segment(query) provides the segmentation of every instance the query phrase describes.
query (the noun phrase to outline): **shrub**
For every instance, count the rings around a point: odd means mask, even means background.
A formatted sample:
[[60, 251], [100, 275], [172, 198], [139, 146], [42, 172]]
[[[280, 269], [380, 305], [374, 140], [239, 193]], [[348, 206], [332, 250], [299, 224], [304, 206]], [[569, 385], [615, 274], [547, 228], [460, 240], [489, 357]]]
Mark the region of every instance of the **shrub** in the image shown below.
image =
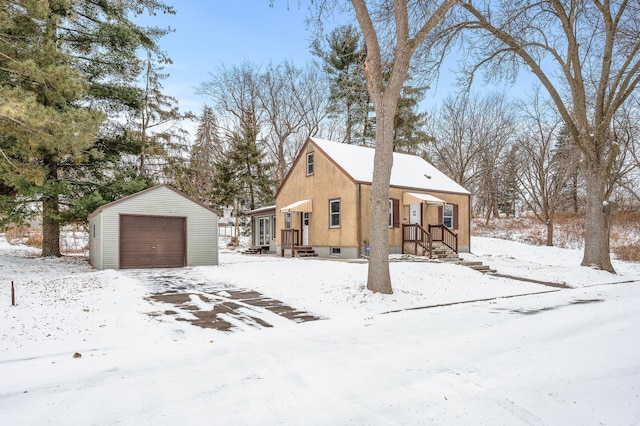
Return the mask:
[[622, 245], [611, 248], [613, 252], [619, 260], [632, 261], [640, 261], [640, 247], [637, 245]]

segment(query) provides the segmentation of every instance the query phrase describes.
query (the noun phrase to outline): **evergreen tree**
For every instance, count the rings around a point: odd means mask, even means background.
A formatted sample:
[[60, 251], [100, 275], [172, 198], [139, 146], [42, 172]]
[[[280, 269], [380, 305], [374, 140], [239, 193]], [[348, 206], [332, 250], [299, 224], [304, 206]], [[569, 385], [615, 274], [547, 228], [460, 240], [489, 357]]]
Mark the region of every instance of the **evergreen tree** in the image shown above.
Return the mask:
[[216, 170], [215, 165], [222, 162], [224, 149], [216, 117], [211, 107], [205, 106], [201, 115], [199, 124], [197, 128], [195, 140], [190, 152], [188, 185], [183, 188], [184, 192], [192, 196], [207, 205], [211, 206], [213, 200], [214, 184], [213, 182]]
[[237, 130], [231, 133], [229, 140], [229, 146], [224, 155], [216, 164], [216, 170], [213, 181], [215, 203], [218, 208], [234, 206], [237, 228], [242, 218], [246, 218], [246, 212], [260, 206], [270, 204], [274, 202], [275, 181], [270, 177], [270, 169], [273, 165], [264, 161], [265, 155], [260, 150], [257, 144], [258, 126], [254, 114], [249, 110], [244, 110], [242, 114]]
[[427, 114], [418, 112], [416, 110], [420, 101], [423, 97], [425, 88], [417, 88], [405, 85], [398, 100], [398, 104], [395, 117], [394, 132], [394, 151], [410, 154], [421, 155], [420, 147], [427, 143], [431, 139], [425, 130], [427, 118]]
[[0, 181], [15, 190], [16, 197], [3, 197], [3, 223], [22, 221], [34, 201], [42, 206], [43, 238], [42, 256], [59, 255], [59, 234], [61, 221], [72, 219], [73, 213], [85, 212], [90, 206], [103, 202], [104, 187], [103, 182], [86, 183], [87, 177], [101, 175], [97, 165], [130, 146], [125, 133], [110, 133], [104, 122], [105, 114], [113, 116], [127, 109], [141, 106], [140, 91], [132, 85], [141, 70], [141, 62], [136, 55], [141, 47], [162, 56], [154, 42], [167, 31], [154, 28], [142, 28], [132, 22], [131, 17], [141, 13], [173, 13], [173, 9], [156, 0], [108, 0], [97, 2], [88, 0], [66, 1], [18, 0], [0, 3], [0, 95], [2, 102], [0, 113]]
[[139, 164], [139, 175], [147, 179], [156, 182], [161, 180], [164, 172], [173, 177], [181, 172], [180, 161], [181, 156], [172, 154], [178, 154], [183, 150], [187, 132], [177, 125], [183, 120], [194, 118], [190, 112], [183, 113], [179, 111], [177, 98], [163, 94], [163, 87], [161, 81], [167, 78], [168, 74], [162, 73], [163, 67], [162, 63], [168, 60], [158, 61], [153, 59], [149, 51], [145, 64], [141, 107], [133, 113], [133, 131], [140, 145]]
[[371, 109], [364, 74], [364, 62], [366, 53], [361, 36], [355, 26], [346, 25], [335, 28], [326, 39], [326, 46], [324, 50], [319, 42], [315, 41], [312, 45], [311, 52], [323, 61], [323, 69], [330, 75], [330, 112], [335, 118], [344, 115], [345, 125], [345, 143], [363, 142], [372, 137], [371, 120], [369, 116]]

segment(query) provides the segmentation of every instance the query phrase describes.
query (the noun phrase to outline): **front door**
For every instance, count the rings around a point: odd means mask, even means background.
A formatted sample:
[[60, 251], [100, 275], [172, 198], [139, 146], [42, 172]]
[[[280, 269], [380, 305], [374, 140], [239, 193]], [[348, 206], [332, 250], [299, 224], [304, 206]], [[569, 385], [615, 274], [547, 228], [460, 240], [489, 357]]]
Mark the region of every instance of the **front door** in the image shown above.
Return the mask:
[[[409, 224], [417, 224], [422, 226], [422, 214], [421, 203], [417, 204], [410, 204], [410, 213]], [[415, 233], [415, 229], [411, 227], [411, 234], [410, 236], [413, 241], [416, 237]]]
[[270, 231], [270, 222], [269, 218], [259, 218], [259, 236], [258, 245], [264, 246], [269, 245]]
[[306, 212], [303, 215], [302, 237], [302, 245], [304, 246], [308, 246], [309, 244], [309, 231], [310, 213]]

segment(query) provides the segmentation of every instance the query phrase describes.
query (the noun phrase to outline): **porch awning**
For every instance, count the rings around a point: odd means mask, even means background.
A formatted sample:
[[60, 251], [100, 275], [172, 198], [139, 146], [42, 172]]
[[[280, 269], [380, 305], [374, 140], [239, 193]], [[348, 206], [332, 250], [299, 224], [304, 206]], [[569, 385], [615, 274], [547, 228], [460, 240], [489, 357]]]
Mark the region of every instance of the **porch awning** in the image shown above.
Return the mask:
[[304, 200], [300, 200], [290, 204], [284, 207], [279, 210], [281, 212], [312, 212], [312, 200], [308, 199]]
[[417, 204], [421, 203], [425, 203], [428, 205], [445, 205], [446, 202], [434, 196], [427, 194], [416, 193], [410, 192], [405, 192], [403, 195], [403, 205]]

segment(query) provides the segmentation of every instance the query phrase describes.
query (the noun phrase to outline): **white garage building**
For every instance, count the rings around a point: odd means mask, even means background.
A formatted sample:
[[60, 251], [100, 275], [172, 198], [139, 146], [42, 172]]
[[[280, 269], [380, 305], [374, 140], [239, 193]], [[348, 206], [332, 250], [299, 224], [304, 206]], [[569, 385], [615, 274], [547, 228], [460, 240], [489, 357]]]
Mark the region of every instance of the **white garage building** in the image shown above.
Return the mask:
[[89, 261], [96, 269], [156, 268], [213, 265], [218, 265], [218, 217], [216, 212], [168, 185], [158, 185], [100, 207], [89, 216]]

